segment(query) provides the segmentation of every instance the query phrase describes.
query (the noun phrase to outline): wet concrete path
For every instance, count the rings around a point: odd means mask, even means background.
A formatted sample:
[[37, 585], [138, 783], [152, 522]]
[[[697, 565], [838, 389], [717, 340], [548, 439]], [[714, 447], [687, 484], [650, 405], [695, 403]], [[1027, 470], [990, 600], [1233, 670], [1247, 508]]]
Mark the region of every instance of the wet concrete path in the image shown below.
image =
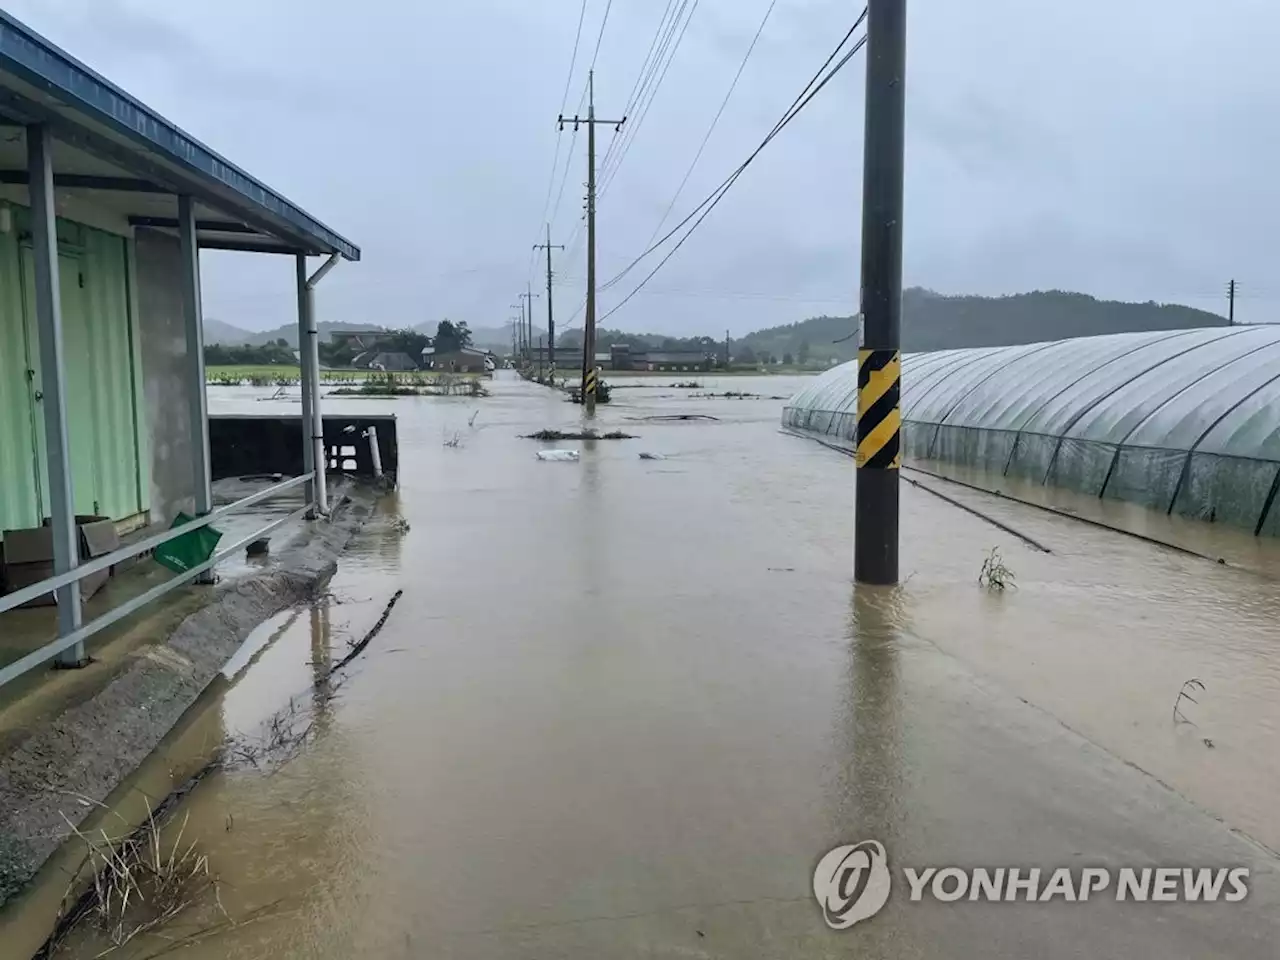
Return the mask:
[[[378, 526], [361, 538], [336, 577], [330, 602], [268, 624], [275, 637], [156, 763], [256, 727], [291, 697], [308, 698], [318, 659], [336, 658], [375, 621], [394, 589], [406, 593], [336, 699], [318, 701], [317, 735], [295, 759], [269, 774], [248, 770], [214, 775], [195, 791], [183, 811], [224, 883], [222, 899], [231, 916], [257, 919], [183, 949], [195, 958], [504, 957], [1274, 957], [1280, 901], [1274, 858], [1255, 840], [1278, 846], [1276, 731], [1275, 583], [1003, 506], [1056, 551], [1045, 556], [920, 490], [904, 490], [904, 589], [856, 592], [850, 584], [852, 465], [831, 451], [777, 432], [780, 402], [694, 398], [687, 389], [621, 389], [599, 422], [640, 435], [638, 440], [562, 444], [583, 450], [580, 463], [538, 463], [523, 432], [576, 422], [579, 410], [540, 387], [499, 379], [491, 399], [397, 401], [403, 474], [395, 503], [411, 532]], [[814, 864], [830, 847], [868, 838], [883, 841], [895, 866], [1247, 866], [1253, 870], [1250, 898], [1238, 904], [911, 903], [900, 886], [880, 915], [844, 933], [827, 930], [810, 892]], [[973, 583], [984, 554], [997, 543], [1020, 578], [1018, 592], [992, 597]], [[1179, 683], [1198, 674], [1210, 685], [1195, 729], [1169, 720]], [[714, 389], [790, 393], [780, 379], [716, 382]], [[720, 421], [661, 423], [629, 418], [676, 413], [714, 414]], [[89, 937], [67, 955], [92, 957], [102, 945]]]

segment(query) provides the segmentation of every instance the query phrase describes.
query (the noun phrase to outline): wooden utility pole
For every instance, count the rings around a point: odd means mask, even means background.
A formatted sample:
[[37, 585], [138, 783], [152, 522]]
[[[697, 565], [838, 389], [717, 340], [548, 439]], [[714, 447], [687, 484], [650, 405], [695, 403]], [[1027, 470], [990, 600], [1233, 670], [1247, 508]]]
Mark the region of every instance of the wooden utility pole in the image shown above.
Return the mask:
[[1228, 288], [1229, 310], [1229, 325], [1234, 325], [1234, 305], [1236, 294], [1236, 281], [1233, 279], [1229, 281]]
[[548, 325], [547, 338], [547, 352], [549, 368], [553, 379], [555, 368], [555, 331], [553, 313], [552, 272], [552, 249], [565, 250], [564, 245], [552, 245], [551, 240], [551, 230], [549, 222], [547, 228], [547, 242], [543, 244], [535, 244], [534, 249], [546, 249], [546, 268], [547, 314]]
[[889, 585], [898, 582], [900, 429], [900, 322], [902, 289], [906, 0], [868, 0], [861, 261], [861, 311], [865, 327], [858, 354], [854, 575], [858, 583]]
[[592, 70], [589, 74], [588, 105], [588, 114], [586, 118], [577, 117], [567, 118], [562, 115], [557, 120], [562, 131], [566, 123], [573, 123], [575, 133], [583, 122], [588, 126], [587, 232], [587, 285], [583, 345], [583, 368], [580, 388], [583, 403], [588, 413], [594, 413], [598, 380], [595, 363], [596, 335], [595, 245], [596, 183], [595, 158], [595, 126], [600, 123], [611, 125], [619, 132], [626, 119], [625, 115], [621, 120], [600, 120], [595, 117], [594, 104], [594, 78]]

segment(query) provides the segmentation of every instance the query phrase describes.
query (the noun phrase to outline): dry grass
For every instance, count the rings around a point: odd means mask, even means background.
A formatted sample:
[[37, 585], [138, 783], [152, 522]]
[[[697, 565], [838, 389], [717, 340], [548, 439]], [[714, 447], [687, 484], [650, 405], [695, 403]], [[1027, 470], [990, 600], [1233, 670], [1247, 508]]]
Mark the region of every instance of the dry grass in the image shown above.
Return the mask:
[[[73, 927], [90, 921], [104, 936], [110, 945], [96, 956], [105, 957], [139, 937], [171, 921], [211, 896], [225, 922], [217, 924], [219, 928], [232, 925], [220, 900], [217, 880], [210, 871], [208, 857], [199, 852], [196, 840], [186, 841], [187, 818], [183, 819], [171, 844], [163, 840], [154, 812], [149, 810], [146, 822], [123, 837], [111, 838], [103, 828], [94, 833], [84, 833], [66, 819], [74, 835], [86, 846], [85, 858], [65, 896], [57, 930], [40, 955], [49, 955]], [[92, 884], [73, 901], [70, 892], [87, 869], [92, 875]]]

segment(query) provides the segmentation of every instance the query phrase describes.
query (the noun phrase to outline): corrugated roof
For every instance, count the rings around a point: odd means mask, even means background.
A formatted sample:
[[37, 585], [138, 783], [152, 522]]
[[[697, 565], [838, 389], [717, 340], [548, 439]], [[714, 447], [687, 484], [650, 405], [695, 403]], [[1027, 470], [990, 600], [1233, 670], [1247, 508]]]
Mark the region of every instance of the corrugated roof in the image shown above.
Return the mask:
[[349, 260], [360, 260], [360, 249], [339, 234], [5, 12], [0, 9], [0, 105], [4, 113], [24, 122], [48, 123], [57, 137], [178, 193], [191, 194], [277, 238], [313, 253], [338, 253]]

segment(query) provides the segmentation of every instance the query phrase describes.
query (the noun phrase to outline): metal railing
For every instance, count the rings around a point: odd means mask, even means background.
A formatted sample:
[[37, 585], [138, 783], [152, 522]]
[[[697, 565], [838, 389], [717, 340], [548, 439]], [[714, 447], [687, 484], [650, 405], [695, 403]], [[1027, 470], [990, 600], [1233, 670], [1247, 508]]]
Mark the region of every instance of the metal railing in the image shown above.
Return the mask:
[[[151, 536], [79, 565], [71, 570], [0, 597], [0, 614], [158, 547], [170, 541], [216, 522], [230, 515], [304, 485], [312, 479], [309, 473], [271, 486], [233, 503], [222, 506], [186, 524]], [[312, 508], [307, 504], [285, 516], [276, 519], [214, 554], [209, 560], [166, 581], [112, 609], [68, 634], [60, 637], [0, 669], [0, 687], [92, 636], [174, 589], [210, 570], [223, 560], [284, 524], [298, 518]]]

